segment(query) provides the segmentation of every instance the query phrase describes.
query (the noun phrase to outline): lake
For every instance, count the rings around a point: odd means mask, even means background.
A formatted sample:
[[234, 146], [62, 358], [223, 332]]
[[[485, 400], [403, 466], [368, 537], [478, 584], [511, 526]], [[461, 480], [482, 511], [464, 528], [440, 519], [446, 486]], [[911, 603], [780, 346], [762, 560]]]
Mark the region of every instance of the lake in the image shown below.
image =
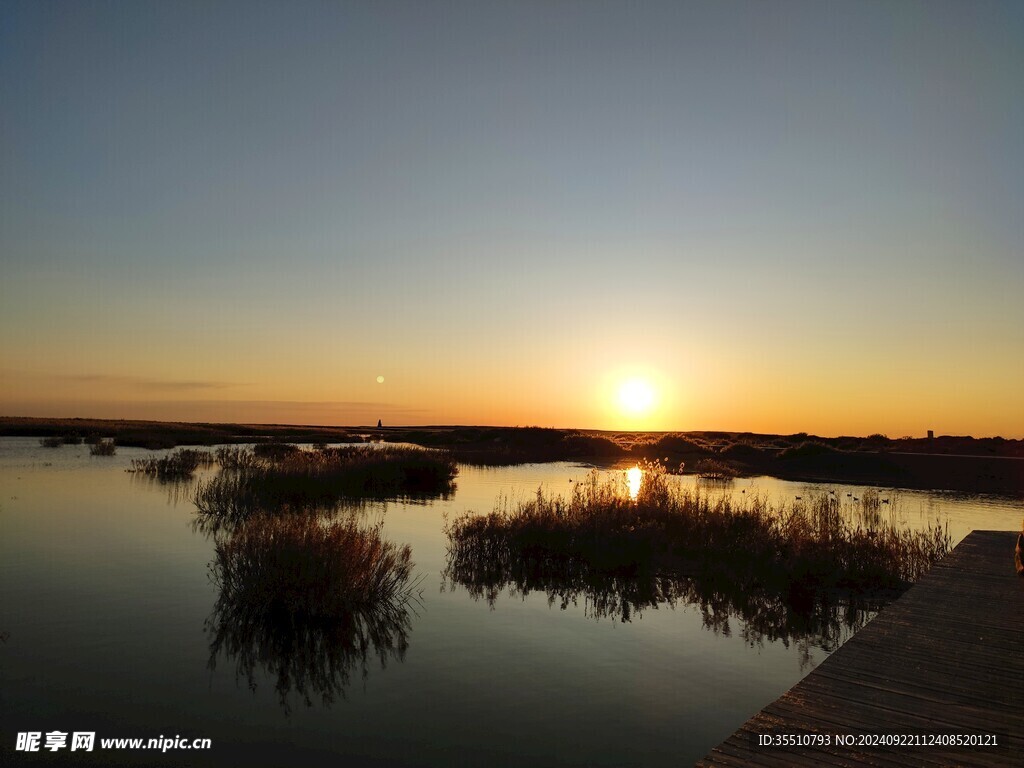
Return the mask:
[[[115, 457], [92, 457], [85, 445], [46, 449], [34, 438], [0, 438], [0, 642], [0, 761], [24, 764], [224, 765], [438, 766], [490, 764], [500, 766], [677, 766], [691, 764], [820, 663], [870, 612], [825, 639], [814, 632], [766, 632], [720, 610], [681, 601], [632, 614], [625, 622], [582, 597], [567, 604], [537, 592], [479, 599], [444, 577], [446, 562], [445, 520], [469, 512], [490, 512], [499, 498], [526, 499], [541, 486], [566, 493], [591, 470], [569, 462], [498, 468], [461, 467], [453, 495], [427, 502], [372, 502], [354, 514], [382, 523], [388, 540], [411, 547], [418, 592], [400, 647], [369, 648], [348, 667], [332, 701], [324, 701], [324, 667], [317, 653], [290, 661], [309, 674], [284, 679], [275, 672], [281, 647], [255, 637], [249, 647], [210, 653], [218, 589], [211, 578], [215, 539], [196, 527], [190, 485], [163, 484], [124, 471], [133, 459], [162, 453], [121, 447]], [[955, 544], [973, 529], [1019, 529], [1024, 507], [1016, 498], [880, 489], [889, 513], [911, 527], [946, 518]], [[741, 479], [708, 493], [759, 494], [783, 501], [832, 490], [843, 499], [859, 496], [863, 487], [791, 482], [762, 477]], [[96, 751], [14, 752], [17, 732], [96, 732]], [[210, 738], [210, 751], [102, 751], [99, 738]]]

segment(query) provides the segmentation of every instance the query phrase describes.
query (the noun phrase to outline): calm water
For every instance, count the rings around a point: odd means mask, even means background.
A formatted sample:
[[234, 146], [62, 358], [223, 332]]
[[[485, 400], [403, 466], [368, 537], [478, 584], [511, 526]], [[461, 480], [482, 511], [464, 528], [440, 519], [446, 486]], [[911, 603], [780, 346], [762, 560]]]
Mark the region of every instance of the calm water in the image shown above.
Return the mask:
[[[500, 597], [492, 604], [442, 580], [447, 556], [443, 517], [493, 509], [497, 497], [525, 498], [542, 485], [559, 492], [587, 475], [587, 468], [565, 463], [494, 469], [462, 468], [453, 497], [428, 503], [379, 503], [362, 514], [383, 521], [390, 540], [411, 546], [422, 593], [410, 620], [405, 655], [368, 653], [364, 671], [356, 664], [343, 696], [328, 704], [316, 693], [317, 658], [310, 659], [310, 702], [266, 670], [275, 663], [273, 648], [249, 647], [252, 668], [223, 651], [211, 659], [209, 619], [218, 594], [210, 578], [214, 541], [194, 528], [188, 488], [153, 483], [123, 471], [133, 457], [155, 455], [140, 449], [119, 449], [115, 458], [90, 457], [87, 445], [44, 450], [35, 439], [0, 438], [0, 631], [8, 634], [0, 649], [0, 762], [31, 765], [53, 762], [49, 753], [30, 755], [13, 751], [17, 731], [95, 731], [98, 738], [177, 736], [212, 739], [210, 752], [132, 752], [56, 753], [67, 764], [186, 765], [470, 765], [677, 766], [691, 764], [828, 656], [818, 637], [787, 633], [775, 640], [727, 613], [714, 616], [683, 602], [634, 615], [628, 623], [604, 615], [584, 598], [564, 607], [541, 593]], [[975, 528], [1018, 529], [1024, 512], [1019, 500], [883, 489], [892, 513], [911, 526], [946, 517], [955, 542]], [[829, 489], [858, 496], [861, 487], [798, 483], [761, 478], [737, 481], [724, 493], [759, 493], [785, 501]]]

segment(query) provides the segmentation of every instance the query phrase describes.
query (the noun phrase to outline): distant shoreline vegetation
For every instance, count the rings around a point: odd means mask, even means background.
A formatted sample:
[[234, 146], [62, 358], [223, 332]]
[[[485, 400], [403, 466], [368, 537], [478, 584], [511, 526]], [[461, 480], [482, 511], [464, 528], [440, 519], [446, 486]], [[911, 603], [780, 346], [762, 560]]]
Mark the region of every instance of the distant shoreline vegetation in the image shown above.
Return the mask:
[[913, 488], [1024, 494], [1024, 440], [949, 436], [892, 439], [884, 435], [827, 438], [802, 433], [787, 435], [723, 432], [660, 433], [554, 429], [535, 427], [333, 427], [113, 421], [86, 419], [43, 419], [0, 417], [0, 435], [41, 437], [49, 447], [64, 445], [64, 437], [103, 434], [120, 446], [166, 448], [181, 445], [225, 445], [235, 443], [357, 443], [375, 439], [447, 450], [457, 462], [473, 465], [510, 465], [535, 462], [582, 461], [603, 465], [654, 459], [686, 473], [700, 473], [700, 462], [719, 462], [728, 474], [743, 476], [769, 475], [785, 479], [844, 482]]

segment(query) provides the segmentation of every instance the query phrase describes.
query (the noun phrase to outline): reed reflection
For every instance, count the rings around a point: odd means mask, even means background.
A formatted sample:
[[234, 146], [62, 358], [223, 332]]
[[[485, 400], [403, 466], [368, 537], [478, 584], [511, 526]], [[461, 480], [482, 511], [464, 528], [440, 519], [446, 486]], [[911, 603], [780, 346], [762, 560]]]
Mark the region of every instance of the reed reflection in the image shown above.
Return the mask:
[[197, 490], [192, 490], [189, 497], [196, 506], [196, 511], [191, 521], [191, 528], [195, 532], [216, 540], [231, 536], [249, 521], [264, 517], [313, 516], [326, 523], [344, 517], [353, 520], [363, 520], [374, 513], [383, 513], [386, 509], [386, 503], [373, 500], [342, 498], [322, 503], [266, 508], [257, 504], [253, 505], [242, 503], [229, 495], [215, 504], [210, 504], [208, 499], [204, 502], [197, 501]]
[[210, 669], [215, 669], [219, 657], [234, 660], [237, 676], [244, 677], [253, 691], [262, 673], [273, 679], [283, 710], [290, 713], [293, 694], [310, 707], [317, 698], [326, 706], [344, 694], [354, 677], [366, 678], [373, 660], [383, 668], [391, 661], [403, 660], [408, 646], [413, 606], [418, 599], [410, 547], [393, 544], [382, 536], [382, 523], [368, 526], [351, 519], [326, 521], [311, 513], [282, 516], [258, 515], [237, 526], [229, 536], [217, 542], [210, 576], [220, 592], [205, 628], [210, 638]]
[[748, 585], [721, 577], [687, 578], [636, 572], [617, 573], [597, 570], [581, 560], [526, 555], [512, 563], [496, 564], [486, 558], [450, 558], [442, 577], [444, 589], [464, 588], [474, 600], [484, 600], [494, 609], [503, 593], [522, 599], [534, 592], [545, 594], [549, 605], [565, 609], [582, 604], [584, 614], [596, 620], [607, 619], [629, 622], [645, 610], [690, 605], [699, 608], [705, 628], [725, 636], [740, 635], [750, 646], [778, 641], [834, 651], [888, 602], [885, 596], [855, 598], [848, 595], [785, 593], [750, 589]]
[[143, 474], [135, 474], [131, 476], [130, 483], [133, 487], [143, 488], [149, 491], [160, 491], [165, 495], [168, 506], [174, 507], [183, 502], [191, 501], [194, 493], [195, 479], [191, 477], [168, 479], [159, 479], [155, 476]]

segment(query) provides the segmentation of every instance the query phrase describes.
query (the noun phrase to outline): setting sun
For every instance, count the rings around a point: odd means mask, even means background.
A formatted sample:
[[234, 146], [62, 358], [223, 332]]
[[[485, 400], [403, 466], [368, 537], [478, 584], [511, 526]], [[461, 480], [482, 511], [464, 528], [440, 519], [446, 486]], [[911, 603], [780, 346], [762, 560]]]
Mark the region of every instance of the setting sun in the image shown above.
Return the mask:
[[618, 393], [618, 401], [624, 412], [631, 415], [645, 415], [651, 410], [655, 403], [655, 393], [653, 388], [647, 381], [640, 379], [630, 379], [622, 384]]

